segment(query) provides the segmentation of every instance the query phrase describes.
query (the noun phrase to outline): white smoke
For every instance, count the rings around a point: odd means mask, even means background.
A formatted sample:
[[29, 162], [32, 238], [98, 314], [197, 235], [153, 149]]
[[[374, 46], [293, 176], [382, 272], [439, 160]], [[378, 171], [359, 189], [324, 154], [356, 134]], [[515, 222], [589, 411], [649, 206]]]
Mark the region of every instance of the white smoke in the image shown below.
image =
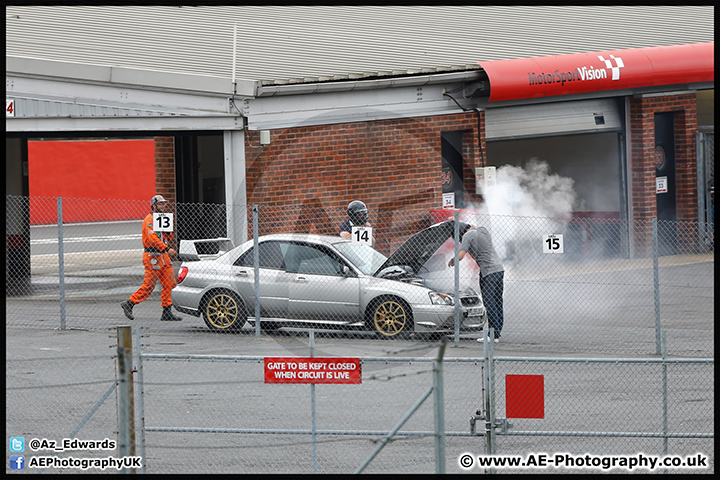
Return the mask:
[[[470, 224], [484, 226], [490, 231], [494, 246], [506, 269], [519, 248], [532, 252], [542, 251], [542, 240], [544, 235], [562, 233], [567, 225], [577, 198], [572, 179], [551, 173], [547, 163], [531, 158], [524, 167], [505, 165], [498, 167], [496, 174], [496, 184], [489, 187], [483, 195], [484, 203], [479, 205], [469, 205], [460, 213], [460, 220]], [[446, 267], [448, 260], [454, 256], [454, 243], [450, 238], [426, 264], [423, 275], [430, 287], [451, 293], [454, 283], [454, 269]], [[469, 287], [478, 290], [479, 269], [474, 261], [459, 263], [459, 279], [461, 291]]]
[[531, 158], [524, 167], [505, 165], [498, 168], [496, 185], [489, 187], [485, 199], [489, 213], [493, 215], [507, 215], [529, 217], [537, 217], [568, 218], [576, 201], [576, 195], [574, 191], [574, 183], [572, 179], [555, 174], [551, 174], [548, 164], [540, 161], [536, 158]]
[[574, 190], [574, 179], [551, 173], [548, 164], [532, 157], [523, 167], [507, 165], [499, 166], [496, 173], [496, 184], [488, 187], [483, 196], [485, 205], [470, 207], [470, 211], [480, 211], [482, 215], [466, 219], [470, 223], [484, 225], [490, 230], [496, 250], [501, 259], [512, 257], [520, 246], [530, 246], [529, 251], [537, 251], [542, 245], [542, 236], [550, 234], [558, 234], [565, 230], [578, 197]]

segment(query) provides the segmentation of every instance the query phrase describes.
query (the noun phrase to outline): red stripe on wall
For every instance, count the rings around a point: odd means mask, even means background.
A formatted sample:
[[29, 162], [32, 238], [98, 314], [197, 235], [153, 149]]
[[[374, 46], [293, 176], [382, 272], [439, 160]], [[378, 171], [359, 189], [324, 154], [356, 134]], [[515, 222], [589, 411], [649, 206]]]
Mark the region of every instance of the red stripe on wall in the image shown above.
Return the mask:
[[[73, 141], [28, 141], [28, 163], [31, 224], [57, 223], [57, 203], [39, 197], [63, 197], [63, 221], [67, 223], [80, 222], [142, 219], [149, 211], [149, 200], [155, 193], [155, 154], [154, 139], [137, 140]], [[120, 200], [109, 202], [95, 202], [91, 200]]]

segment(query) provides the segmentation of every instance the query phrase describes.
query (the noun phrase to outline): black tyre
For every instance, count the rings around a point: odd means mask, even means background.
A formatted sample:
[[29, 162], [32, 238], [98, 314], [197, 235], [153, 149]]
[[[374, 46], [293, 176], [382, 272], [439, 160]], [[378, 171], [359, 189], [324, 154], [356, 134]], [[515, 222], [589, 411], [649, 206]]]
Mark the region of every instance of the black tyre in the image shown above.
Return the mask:
[[372, 302], [367, 311], [366, 323], [368, 327], [380, 336], [384, 338], [404, 338], [412, 332], [413, 328], [413, 324], [412, 313], [408, 305], [403, 300], [392, 297], [380, 297]]
[[[276, 322], [264, 321], [261, 320], [260, 325], [262, 331], [272, 332], [282, 328], [282, 324]], [[252, 328], [255, 328], [257, 322], [253, 319], [248, 321]]]
[[205, 323], [212, 331], [237, 332], [242, 328], [247, 319], [247, 312], [245, 304], [235, 292], [223, 291], [215, 291], [210, 294], [203, 303], [202, 312]]

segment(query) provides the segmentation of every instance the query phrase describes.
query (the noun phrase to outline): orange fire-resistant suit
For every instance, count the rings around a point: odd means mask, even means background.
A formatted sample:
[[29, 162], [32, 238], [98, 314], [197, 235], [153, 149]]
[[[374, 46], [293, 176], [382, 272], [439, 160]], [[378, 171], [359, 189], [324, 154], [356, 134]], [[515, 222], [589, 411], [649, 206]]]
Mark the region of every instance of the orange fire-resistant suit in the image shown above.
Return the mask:
[[142, 241], [145, 251], [143, 255], [143, 262], [145, 269], [143, 284], [130, 296], [130, 300], [134, 305], [147, 299], [154, 289], [159, 279], [162, 287], [161, 296], [161, 305], [165, 307], [172, 305], [171, 290], [177, 285], [171, 258], [167, 252], [173, 235], [172, 232], [156, 232], [153, 227], [153, 214], [151, 213], [143, 219], [142, 230]]

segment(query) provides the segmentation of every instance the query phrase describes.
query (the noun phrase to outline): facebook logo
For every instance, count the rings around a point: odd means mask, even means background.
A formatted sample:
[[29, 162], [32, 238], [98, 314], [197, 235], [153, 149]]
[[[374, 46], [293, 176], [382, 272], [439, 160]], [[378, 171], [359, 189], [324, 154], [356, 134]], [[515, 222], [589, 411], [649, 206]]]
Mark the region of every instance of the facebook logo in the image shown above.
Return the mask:
[[10, 451], [15, 452], [23, 452], [25, 443], [24, 437], [10, 437], [9, 447]]
[[10, 455], [10, 465], [9, 465], [11, 470], [23, 470], [24, 468], [24, 455]]

